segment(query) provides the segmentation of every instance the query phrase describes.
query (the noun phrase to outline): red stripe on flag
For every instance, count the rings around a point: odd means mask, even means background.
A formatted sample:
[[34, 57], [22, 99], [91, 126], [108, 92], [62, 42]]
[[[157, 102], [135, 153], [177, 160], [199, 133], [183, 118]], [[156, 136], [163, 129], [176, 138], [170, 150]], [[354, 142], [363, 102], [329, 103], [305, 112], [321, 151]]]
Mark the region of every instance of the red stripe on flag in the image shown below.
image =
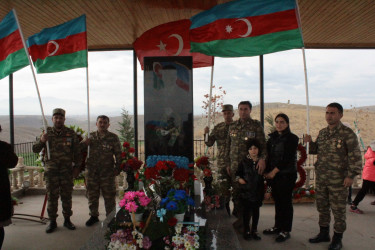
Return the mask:
[[[298, 29], [298, 23], [296, 17], [295, 9], [273, 13], [265, 15], [242, 18], [220, 19], [212, 23], [190, 30], [190, 38], [191, 42], [195, 42], [202, 43], [216, 40], [235, 39], [243, 37], [253, 37], [271, 33], [295, 29]], [[251, 25], [251, 33], [247, 36], [249, 29], [248, 20]]]
[[70, 54], [79, 51], [87, 49], [86, 31], [81, 33], [75, 34], [67, 37], [63, 39], [51, 40], [47, 44], [39, 45], [34, 45], [29, 48], [29, 51], [34, 63], [38, 59], [44, 60], [47, 56], [56, 56], [64, 54]]
[[0, 40], [0, 61], [2, 61], [6, 59], [8, 55], [13, 53], [23, 48], [23, 46], [19, 31], [18, 29], [16, 30], [7, 36], [1, 39]]

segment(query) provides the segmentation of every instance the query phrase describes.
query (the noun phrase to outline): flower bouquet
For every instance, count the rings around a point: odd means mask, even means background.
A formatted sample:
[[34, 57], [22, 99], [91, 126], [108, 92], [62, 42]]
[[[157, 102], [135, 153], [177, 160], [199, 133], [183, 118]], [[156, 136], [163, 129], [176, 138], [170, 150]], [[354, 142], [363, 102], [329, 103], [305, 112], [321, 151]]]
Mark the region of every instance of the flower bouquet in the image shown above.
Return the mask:
[[146, 210], [151, 200], [143, 191], [126, 191], [123, 198], [119, 203], [120, 207], [130, 213], [140, 214], [140, 217], [136, 218], [133, 218], [133, 222], [135, 220], [140, 221], [143, 214]]
[[313, 186], [311, 184], [309, 187], [305, 187], [295, 188], [292, 193], [294, 202], [314, 202], [315, 198], [315, 191]]
[[142, 161], [138, 160], [138, 158], [134, 156], [135, 149], [132, 146], [131, 148], [129, 142], [124, 142], [123, 145], [123, 150], [121, 155], [122, 159], [122, 164], [121, 162], [120, 169], [128, 174], [127, 175], [126, 179], [128, 184], [128, 186], [127, 190], [134, 190], [134, 181], [135, 183], [134, 171], [138, 171], [144, 163]]
[[126, 228], [117, 230], [116, 232], [110, 235], [110, 242], [108, 246], [107, 245], [107, 249], [113, 250], [134, 249], [134, 250], [141, 249], [150, 249], [152, 245], [152, 241], [148, 238], [150, 237], [145, 236], [140, 232], [135, 229], [133, 229], [129, 227]]
[[175, 214], [182, 214], [186, 212], [189, 205], [190, 206], [194, 206], [195, 204], [194, 200], [189, 196], [187, 194], [185, 190], [181, 190], [171, 189], [168, 192], [166, 197], [161, 200], [160, 205], [161, 207], [166, 209], [167, 211], [171, 211]]
[[165, 248], [163, 248], [167, 250], [172, 249], [189, 249], [193, 250], [196, 249], [200, 249], [200, 241], [199, 243], [200, 238], [198, 234], [199, 228], [198, 226], [188, 226], [184, 227], [182, 223], [177, 223], [175, 227], [175, 235], [171, 237], [170, 235], [163, 237], [163, 240], [165, 244]]

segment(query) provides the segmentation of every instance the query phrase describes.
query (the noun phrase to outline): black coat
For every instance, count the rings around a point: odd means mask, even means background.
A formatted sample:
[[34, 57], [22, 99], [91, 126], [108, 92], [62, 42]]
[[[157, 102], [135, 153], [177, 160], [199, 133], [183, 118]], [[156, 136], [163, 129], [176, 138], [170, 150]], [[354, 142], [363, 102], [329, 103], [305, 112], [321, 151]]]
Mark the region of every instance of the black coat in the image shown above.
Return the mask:
[[240, 163], [236, 172], [236, 177], [240, 177], [246, 181], [246, 184], [239, 184], [240, 190], [240, 198], [246, 201], [249, 201], [261, 207], [264, 196], [264, 177], [261, 175], [259, 175], [256, 166], [258, 162], [255, 162], [251, 159], [245, 157]]
[[297, 151], [299, 138], [295, 134], [291, 133], [288, 128], [284, 133], [280, 134], [276, 131], [270, 134], [269, 135], [269, 139], [267, 142], [267, 167], [266, 172], [270, 172], [276, 167], [281, 171], [276, 175], [287, 174], [297, 174]]
[[11, 218], [12, 214], [12, 204], [10, 190], [10, 184], [8, 174], [8, 169], [13, 168], [17, 165], [18, 159], [17, 155], [13, 151], [8, 143], [0, 141], [0, 221], [5, 221]]

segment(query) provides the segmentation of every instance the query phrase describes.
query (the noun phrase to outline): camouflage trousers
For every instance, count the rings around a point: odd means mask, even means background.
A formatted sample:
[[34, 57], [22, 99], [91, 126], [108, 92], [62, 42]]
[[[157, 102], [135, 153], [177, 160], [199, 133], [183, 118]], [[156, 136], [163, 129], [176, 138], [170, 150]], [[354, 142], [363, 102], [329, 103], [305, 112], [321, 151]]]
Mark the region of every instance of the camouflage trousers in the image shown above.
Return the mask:
[[316, 188], [316, 201], [317, 209], [319, 213], [319, 226], [324, 227], [329, 227], [331, 218], [331, 210], [334, 217], [334, 231], [338, 233], [343, 233], [346, 229], [346, 200], [348, 193], [348, 188], [344, 187], [343, 184], [344, 179], [335, 180], [334, 184], [331, 180], [320, 180], [319, 181], [317, 177]]
[[45, 173], [46, 186], [48, 198], [47, 212], [50, 220], [56, 220], [57, 216], [58, 206], [58, 200], [60, 195], [61, 197], [62, 207], [62, 211], [64, 218], [69, 218], [73, 214], [72, 209], [72, 202], [73, 180], [72, 172], [70, 169], [61, 173], [59, 170], [47, 170]]
[[86, 171], [86, 183], [87, 187], [88, 203], [91, 216], [99, 216], [99, 210], [98, 212], [100, 192], [101, 192], [104, 199], [105, 208], [107, 217], [115, 208], [116, 206], [115, 198], [116, 200], [116, 195], [115, 176], [112, 170], [107, 170], [110, 172], [103, 173], [103, 170], [102, 173], [91, 171]]

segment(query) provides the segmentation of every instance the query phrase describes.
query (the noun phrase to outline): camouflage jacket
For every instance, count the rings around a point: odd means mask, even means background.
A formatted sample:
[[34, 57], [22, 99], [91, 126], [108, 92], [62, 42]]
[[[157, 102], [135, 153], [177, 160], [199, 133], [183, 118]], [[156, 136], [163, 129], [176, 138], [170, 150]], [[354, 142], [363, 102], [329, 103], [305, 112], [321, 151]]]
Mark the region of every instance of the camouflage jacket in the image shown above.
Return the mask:
[[[121, 159], [121, 144], [119, 139], [117, 135], [111, 132], [107, 131], [102, 135], [101, 135], [96, 131], [90, 133], [90, 148], [89, 157], [86, 161], [87, 170], [113, 169], [116, 166], [120, 171]], [[84, 151], [87, 151], [87, 146], [82, 140], [81, 144]]]
[[318, 137], [315, 142], [311, 142], [309, 150], [310, 154], [317, 154], [317, 159], [315, 166], [317, 173], [321, 173], [327, 171], [331, 171], [340, 172], [346, 176], [353, 178], [360, 173], [362, 166], [362, 159], [358, 141], [356, 134], [351, 129], [340, 122], [338, 126], [331, 130], [327, 127], [319, 131]]
[[[54, 127], [48, 127], [47, 130], [48, 139], [50, 155], [50, 159], [48, 159], [47, 150], [45, 149], [44, 157], [44, 161], [46, 165], [46, 169], [56, 169], [67, 168], [72, 169], [72, 164], [73, 162], [75, 167], [80, 167], [82, 156], [80, 150], [79, 144], [79, 140], [74, 130], [64, 126], [60, 132], [56, 131]], [[46, 143], [41, 142], [40, 138], [43, 132], [33, 146], [33, 153], [40, 153], [44, 147], [46, 149]]]
[[243, 122], [240, 119], [230, 124], [227, 139], [225, 153], [225, 160], [226, 166], [230, 166], [232, 171], [236, 171], [240, 162], [248, 153], [246, 146], [246, 141], [250, 139], [256, 139], [260, 142], [261, 148], [261, 153], [260, 157], [265, 159], [267, 154], [266, 151], [266, 144], [264, 130], [259, 121], [250, 118]]
[[217, 162], [219, 167], [225, 167], [225, 151], [227, 140], [229, 125], [224, 122], [217, 124], [209, 135], [208, 137], [208, 141], [204, 143], [209, 147], [211, 147], [215, 142], [216, 140], [218, 152], [217, 157]]

